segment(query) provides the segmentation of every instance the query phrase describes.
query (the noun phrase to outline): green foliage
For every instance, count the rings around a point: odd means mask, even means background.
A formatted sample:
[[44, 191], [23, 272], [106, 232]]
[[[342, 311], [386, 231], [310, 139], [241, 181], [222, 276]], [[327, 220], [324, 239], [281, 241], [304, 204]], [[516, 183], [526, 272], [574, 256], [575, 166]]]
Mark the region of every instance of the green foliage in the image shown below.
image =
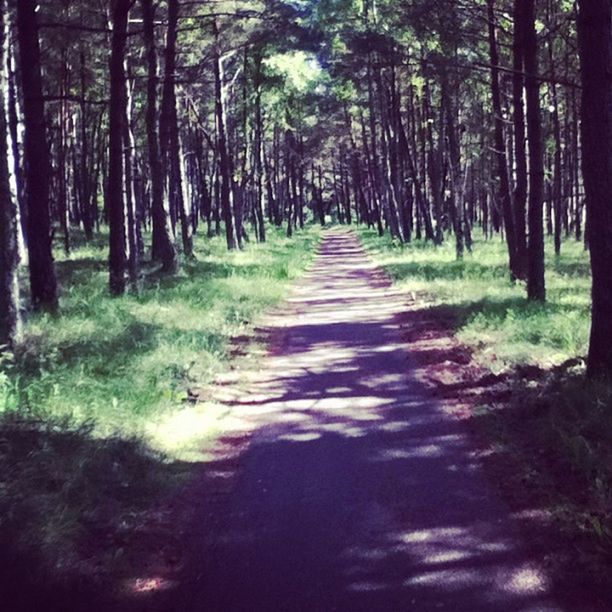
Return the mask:
[[436, 303], [443, 303], [454, 316], [458, 338], [475, 349], [477, 358], [495, 371], [500, 371], [517, 364], [531, 364], [545, 367], [560, 363], [569, 358], [586, 354], [590, 316], [590, 280], [588, 256], [582, 244], [571, 241], [564, 243], [561, 257], [553, 258], [552, 245], [548, 245], [548, 268], [547, 277], [548, 301], [544, 304], [534, 304], [526, 301], [524, 284], [510, 284], [505, 244], [497, 240], [476, 242], [473, 255], [467, 254], [462, 261], [456, 261], [453, 244], [447, 243], [437, 248], [431, 244], [418, 241], [402, 247], [387, 238], [380, 239], [372, 232], [367, 230], [361, 233], [371, 252], [400, 286], [408, 291], [427, 292]]
[[264, 60], [264, 64], [269, 71], [273, 74], [279, 75], [283, 78], [284, 86], [301, 93], [313, 88], [319, 82], [322, 77], [322, 70], [314, 54], [298, 50], [272, 55]]
[[256, 315], [283, 297], [291, 280], [300, 274], [314, 250], [318, 228], [308, 229], [287, 240], [283, 231], [270, 228], [266, 244], [250, 244], [245, 251], [228, 253], [222, 238], [196, 238], [196, 261], [186, 262], [178, 276], [146, 275], [139, 293], [113, 299], [107, 293], [106, 248], [94, 245], [78, 247], [68, 259], [57, 253], [57, 264], [62, 286], [60, 315], [32, 314], [14, 357], [0, 354], [0, 544], [15, 567], [5, 568], [0, 559], [0, 573], [17, 572], [16, 582], [30, 573], [42, 582], [68, 576], [119, 571], [124, 550], [144, 545], [130, 542], [129, 538], [142, 539], [152, 502], [190, 472], [188, 461], [201, 460], [208, 439], [218, 430], [223, 411], [202, 396], [200, 405], [185, 402], [190, 386], [204, 386], [228, 364], [231, 338], [248, 333]]
[[556, 521], [556, 525], [568, 533], [574, 543], [575, 557], [572, 561], [572, 571], [580, 564], [596, 581], [609, 586], [609, 568], [605, 563], [612, 553], [612, 425], [612, 385], [596, 384], [585, 385], [581, 371], [552, 373], [539, 385], [527, 385], [521, 380], [513, 385], [510, 402], [501, 406], [493, 405], [479, 417], [487, 429], [501, 444], [502, 450], [520, 470], [516, 477], [538, 490], [539, 499], [545, 499]]
[[[12, 408], [36, 418], [61, 417], [76, 424], [93, 421], [99, 433], [139, 433], [142, 424], [155, 415], [175, 408], [189, 385], [206, 382], [225, 365], [229, 338], [244, 332], [256, 314], [282, 297], [289, 281], [297, 276], [303, 267], [316, 236], [313, 230], [299, 234], [294, 242], [285, 238], [280, 231], [271, 231], [268, 243], [249, 245], [247, 250], [227, 253], [222, 239], [196, 239], [196, 262], [186, 262], [178, 278], [148, 274], [140, 292], [118, 300], [109, 298], [107, 288], [106, 253], [104, 248], [86, 247], [78, 249], [67, 259], [59, 259], [57, 266], [63, 289], [60, 306], [61, 316], [38, 314], [31, 317], [11, 368], [5, 363], [0, 384], [6, 409]], [[15, 393], [19, 401], [10, 400]]]

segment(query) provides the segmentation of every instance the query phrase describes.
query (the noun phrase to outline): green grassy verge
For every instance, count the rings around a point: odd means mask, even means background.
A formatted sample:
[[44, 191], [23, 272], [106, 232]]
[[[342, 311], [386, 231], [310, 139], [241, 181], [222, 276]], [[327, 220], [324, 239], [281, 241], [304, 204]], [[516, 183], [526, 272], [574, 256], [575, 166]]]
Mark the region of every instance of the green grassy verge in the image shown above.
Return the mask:
[[555, 259], [551, 244], [547, 245], [547, 302], [543, 304], [527, 303], [524, 283], [513, 284], [509, 281], [506, 246], [498, 238], [490, 241], [476, 240], [472, 254], [466, 254], [463, 261], [456, 261], [452, 239], [439, 247], [420, 241], [402, 247], [386, 236], [380, 239], [374, 231], [362, 229], [360, 234], [369, 251], [401, 288], [407, 291], [427, 292], [436, 304], [443, 304], [455, 322], [458, 338], [476, 350], [475, 357], [497, 372], [517, 364], [531, 364], [547, 367], [586, 353], [590, 316], [590, 276], [588, 256], [582, 244], [571, 241], [564, 242], [561, 256]]
[[288, 240], [280, 230], [270, 229], [266, 244], [249, 244], [245, 250], [228, 253], [221, 238], [196, 238], [196, 261], [185, 263], [175, 277], [146, 274], [139, 292], [117, 299], [108, 296], [106, 263], [107, 251], [103, 236], [94, 244], [78, 246], [69, 257], [56, 253], [61, 290], [60, 314], [31, 314], [14, 357], [4, 353], [0, 361], [0, 544], [13, 560], [13, 572], [21, 558], [31, 573], [42, 575], [43, 567], [67, 575], [89, 557], [92, 564], [116, 563], [126, 548], [113, 540], [136, 523], [153, 498], [190, 471], [186, 462], [202, 457], [198, 453], [218, 430], [222, 410], [211, 404], [194, 405], [186, 401], [189, 388], [207, 384], [228, 365], [231, 338], [247, 334], [255, 315], [279, 301], [310, 260], [319, 233], [313, 226]]
[[507, 472], [507, 488], [515, 491], [530, 490], [568, 536], [572, 553], [567, 560], [567, 577], [572, 574], [572, 564], [578, 564], [586, 574], [598, 582], [602, 592], [612, 593], [610, 581], [612, 550], [612, 386], [607, 384], [586, 384], [581, 360], [575, 360], [573, 367], [555, 367], [586, 354], [590, 321], [590, 274], [588, 256], [582, 245], [570, 240], [563, 244], [561, 257], [555, 258], [551, 245], [547, 244], [547, 301], [544, 305], [527, 302], [524, 284], [509, 282], [506, 247], [499, 239], [475, 242], [473, 254], [466, 254], [463, 261], [456, 261], [452, 241], [439, 247], [419, 241], [403, 246], [362, 227], [359, 234], [375, 261], [385, 268], [400, 289], [417, 294], [423, 305], [424, 315], [435, 311], [452, 330], [460, 341], [472, 349], [474, 361], [502, 376], [505, 391], [485, 393], [473, 418], [492, 443], [498, 464], [512, 466]]

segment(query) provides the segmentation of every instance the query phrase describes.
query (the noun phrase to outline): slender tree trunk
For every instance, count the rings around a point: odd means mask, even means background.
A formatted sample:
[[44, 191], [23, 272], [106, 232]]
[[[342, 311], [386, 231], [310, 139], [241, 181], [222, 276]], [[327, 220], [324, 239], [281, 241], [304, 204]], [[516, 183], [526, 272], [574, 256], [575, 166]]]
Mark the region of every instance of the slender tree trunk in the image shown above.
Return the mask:
[[513, 111], [514, 149], [516, 181], [514, 191], [514, 211], [517, 255], [519, 270], [517, 275], [522, 279], [527, 279], [528, 256], [527, 248], [526, 211], [528, 177], [527, 168], [524, 103], [523, 99], [524, 91], [524, 0], [514, 0], [513, 65], [512, 88]]
[[612, 208], [610, 199], [612, 192], [612, 6], [611, 0], [579, 0], [578, 25], [579, 48], [582, 78], [582, 163], [586, 200], [592, 275], [592, 319], [587, 373], [591, 377], [612, 377], [612, 261]]
[[[436, 146], [434, 142], [433, 125], [434, 121], [430, 98], [430, 89], [429, 84], [427, 81], [424, 88], [424, 112], [427, 119], [426, 138], [428, 144], [427, 167], [430, 185], [430, 191], [432, 198], [436, 223], [435, 234], [435, 244], [442, 244], [444, 237], [443, 206], [443, 190], [441, 145]], [[444, 133], [443, 120], [440, 123], [440, 133]]]
[[17, 83], [15, 53], [14, 44], [10, 36], [10, 29], [7, 16], [7, 39], [9, 60], [8, 81], [8, 98], [7, 107], [11, 152], [10, 161], [14, 179], [14, 190], [17, 203], [18, 223], [17, 229], [20, 254], [20, 258], [25, 256], [23, 250], [27, 242], [27, 214], [23, 167], [21, 162], [19, 125], [20, 121], [20, 108], [17, 93]]
[[162, 154], [165, 159], [171, 207], [179, 217], [181, 228], [181, 239], [184, 255], [188, 258], [193, 257], [193, 244], [190, 214], [186, 205], [184, 190], [184, 180], [183, 163], [181, 157], [181, 142], [178, 123], [178, 115], [176, 93], [176, 54], [177, 32], [179, 16], [179, 7], [178, 0], [168, 0], [168, 19], [162, 100], [161, 105], [160, 128]]
[[80, 191], [80, 214], [86, 239], [87, 241], [91, 241], [93, 237], [94, 219], [93, 219], [91, 202], [92, 196], [92, 176], [94, 173], [93, 158], [90, 163], [89, 146], [89, 135], [87, 127], [89, 118], [85, 102], [88, 90], [87, 83], [85, 52], [83, 45], [79, 52], [80, 64], [80, 93], [81, 97], [80, 108], [80, 164], [78, 168], [78, 179]]
[[124, 137], [124, 186], [126, 209], [127, 214], [126, 241], [128, 248], [128, 268], [130, 283], [134, 289], [137, 285], [139, 270], [139, 219], [137, 203], [136, 176], [135, 142], [132, 127], [132, 85], [130, 85], [131, 78], [125, 80], [125, 94], [126, 98], [125, 115], [123, 123]]
[[163, 271], [170, 272], [176, 271], [177, 266], [177, 258], [172, 236], [172, 229], [164, 189], [163, 167], [160, 158], [158, 120], [157, 115], [157, 82], [158, 78], [157, 57], [155, 46], [154, 17], [153, 0], [141, 0], [143, 18], [144, 38], [146, 50], [148, 72], [147, 87], [146, 125], [149, 168], [149, 173], [151, 184], [152, 247], [152, 258], [161, 262]]
[[21, 64], [20, 68], [22, 84], [25, 133], [24, 154], [26, 173], [27, 228], [31, 298], [34, 308], [56, 310], [58, 300], [56, 279], [52, 253], [52, 242], [50, 216], [50, 164], [46, 136], [46, 128], [42, 86], [36, 0], [20, 0], [17, 4], [17, 22]]
[[455, 245], [456, 257], [459, 261], [463, 256], [465, 246], [464, 223], [464, 201], [461, 176], [461, 152], [457, 127], [457, 120], [454, 99], [454, 93], [450, 93], [446, 75], [444, 75], [442, 101], [442, 105], [445, 118], [446, 135], [448, 142], [448, 149], [451, 191], [449, 202], [449, 207], [455, 235]]
[[58, 209], [63, 239], [64, 251], [67, 256], [70, 252], [70, 218], [69, 203], [68, 180], [69, 169], [68, 160], [68, 111], [66, 99], [69, 88], [68, 76], [67, 53], [65, 47], [61, 51], [60, 103], [59, 106], [59, 114], [58, 153], [57, 157], [58, 165], [57, 169], [58, 193]]
[[541, 123], [540, 94], [540, 83], [538, 79], [537, 37], [535, 27], [535, 0], [525, 0], [524, 27], [527, 115], [527, 125], [529, 149], [529, 196], [528, 207], [529, 229], [529, 241], [528, 245], [529, 259], [527, 286], [527, 292], [530, 300], [544, 301], [546, 296], [545, 287], [544, 264], [543, 199], [544, 168], [543, 163], [543, 147]]
[[231, 167], [227, 143], [227, 137], [224, 102], [224, 77], [219, 45], [218, 27], [215, 21], [214, 26], [215, 45], [214, 51], [215, 110], [217, 129], [217, 141], [220, 184], [220, 190], [221, 206], [225, 223], [227, 247], [231, 250], [236, 248], [237, 244], [234, 227], [232, 204], [232, 180]]
[[255, 59], [256, 68], [255, 81], [254, 85], [255, 89], [255, 134], [254, 151], [256, 180], [255, 208], [255, 220], [257, 227], [258, 240], [261, 242], [266, 242], [266, 231], [264, 214], [263, 195], [263, 175], [264, 171], [262, 158], [263, 154], [263, 141], [264, 129], [261, 105], [261, 57], [258, 55]]
[[562, 177], [562, 165], [561, 132], [559, 113], [559, 105], [557, 87], [555, 82], [556, 76], [554, 52], [554, 39], [551, 34], [548, 43], [548, 49], [550, 72], [552, 81], [549, 86], [552, 105], [551, 117], [553, 130], [553, 137], [555, 145], [553, 160], [553, 165], [552, 206], [554, 218], [554, 243], [555, 255], [560, 255], [561, 251], [561, 244], [563, 208]]
[[504, 219], [509, 260], [510, 276], [513, 281], [520, 276], [520, 272], [517, 259], [517, 254], [514, 215], [513, 214], [506, 153], [501, 96], [499, 82], [499, 56], [497, 48], [495, 17], [495, 0], [487, 0], [488, 16], [488, 27], [489, 47], [491, 63], [491, 84], [494, 119], [494, 138], [495, 154], [499, 184], [499, 198]]
[[11, 348], [20, 335], [20, 326], [18, 270], [19, 256], [17, 236], [17, 204], [13, 197], [10, 184], [9, 159], [9, 132], [7, 122], [7, 101], [4, 93], [8, 91], [8, 67], [7, 58], [8, 14], [6, 0], [0, 0], [0, 351], [5, 344]]
[[115, 0], [113, 9], [110, 69], [109, 145], [107, 208], [108, 212], [110, 249], [109, 260], [109, 283], [111, 294], [120, 296], [125, 292], [126, 282], [125, 276], [126, 268], [126, 239], [124, 185], [124, 124], [127, 106], [125, 62], [128, 16], [132, 2], [128, 0]]

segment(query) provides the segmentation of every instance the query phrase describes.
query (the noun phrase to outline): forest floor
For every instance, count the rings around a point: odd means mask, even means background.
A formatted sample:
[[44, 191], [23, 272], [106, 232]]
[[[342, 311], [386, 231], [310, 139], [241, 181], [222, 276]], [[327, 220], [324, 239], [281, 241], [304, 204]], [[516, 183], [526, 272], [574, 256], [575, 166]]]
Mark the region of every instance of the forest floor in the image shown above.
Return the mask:
[[258, 341], [252, 327], [257, 315], [284, 299], [290, 286], [311, 259], [320, 232], [311, 226], [288, 239], [282, 229], [269, 227], [267, 243], [247, 245], [245, 250], [228, 253], [223, 237], [195, 236], [196, 259], [184, 262], [176, 275], [163, 275], [145, 262], [139, 287], [119, 299], [108, 296], [107, 237], [103, 234], [88, 244], [75, 232], [72, 252], [67, 256], [59, 246], [54, 255], [61, 288], [59, 315], [29, 313], [23, 336], [13, 355], [0, 353], [0, 609], [10, 612], [39, 610], [68, 612], [93, 611], [92, 600], [107, 612], [110, 584], [121, 584], [150, 551], [162, 551], [172, 565], [178, 538], [168, 523], [170, 510], [158, 501], [169, 497], [189, 479], [216, 435], [227, 408], [220, 404], [195, 401], [201, 386], [209, 384], [220, 372], [231, 371], [233, 360], [248, 347], [254, 353]]
[[151, 587], [132, 594], [147, 609], [193, 611], [300, 610], [609, 610], [603, 585], [580, 564], [571, 567], [572, 543], [560, 536], [560, 528], [548, 499], [524, 484], [520, 464], [490, 435], [488, 414], [477, 410], [485, 396], [507, 403], [508, 386], [473, 361], [471, 351], [456, 340], [446, 320], [424, 302], [393, 287], [385, 273], [371, 262], [353, 232], [334, 230], [326, 233], [319, 255], [282, 310], [272, 313], [266, 324], [270, 353], [243, 373], [241, 386], [232, 378], [219, 381], [232, 418], [197, 480], [188, 487], [177, 514], [189, 540], [184, 558], [173, 568], [140, 582]]
[[[548, 321], [540, 312], [523, 312], [519, 294], [510, 296], [505, 310], [494, 307], [495, 292], [517, 292], [503, 285], [496, 262], [489, 277], [486, 258], [478, 257], [477, 279], [470, 278], [472, 263], [440, 265], [428, 250], [400, 250], [362, 230], [361, 237], [382, 271], [366, 254], [353, 231], [327, 231], [317, 259], [280, 308], [270, 309], [291, 277], [298, 277], [316, 234], [307, 234], [297, 248], [274, 237], [272, 253], [238, 254], [226, 282], [245, 286], [242, 318], [251, 320], [262, 308], [265, 285], [278, 284], [255, 328], [235, 325], [224, 368], [191, 381], [181, 411], [164, 409], [144, 447], [141, 439], [90, 437], [54, 426], [42, 440], [18, 424], [22, 454], [38, 451], [40, 461], [28, 464], [30, 470], [69, 451], [40, 475], [41, 493], [19, 507], [21, 513], [51, 494], [48, 475], [62, 492], [49, 499], [66, 505], [68, 527], [74, 506], [96, 511], [73, 537], [74, 551], [103, 563], [105, 569], [49, 586], [44, 593], [32, 586], [19, 611], [41, 609], [32, 603], [44, 597], [46, 611], [165, 612], [256, 610], [570, 610], [609, 610], [609, 494], [606, 452], [608, 389], [585, 391], [579, 382], [580, 365], [552, 343], [540, 342], [537, 362], [520, 357], [527, 349], [511, 342], [514, 318]], [[183, 280], [191, 288], [177, 296], [169, 286], [154, 301], [181, 300], [183, 333], [200, 314], [184, 311], [210, 263], [211, 255]], [[571, 333], [560, 334], [569, 356], [582, 336], [580, 302]], [[81, 500], [83, 479], [102, 479], [101, 491], [89, 500]], [[262, 277], [265, 267], [286, 269], [288, 257], [301, 257], [279, 281]], [[40, 562], [19, 550], [20, 570], [28, 566], [40, 584]], [[489, 328], [488, 342], [470, 343], [470, 324]], [[76, 456], [83, 464], [67, 488], [60, 479]], [[165, 336], [159, 362], [171, 355], [173, 338]], [[52, 548], [57, 531], [58, 524], [50, 524], [45, 545]], [[252, 284], [240, 274], [241, 264], [259, 278]], [[140, 315], [140, 297], [122, 307]], [[178, 324], [165, 319], [158, 325], [165, 335]], [[574, 252], [568, 265], [582, 269], [581, 256]], [[488, 286], [489, 302], [474, 293]], [[470, 296], [453, 281], [472, 286]], [[102, 473], [116, 464], [118, 475]], [[490, 358], [496, 341], [500, 357]], [[34, 484], [23, 493], [32, 497]]]
[[482, 460], [492, 479], [500, 484], [505, 500], [516, 510], [530, 503], [545, 509], [543, 515], [556, 537], [546, 542], [546, 530], [539, 530], [535, 521], [529, 537], [549, 550], [546, 562], [558, 585], [563, 585], [563, 600], [578, 610], [590, 609], [583, 598], [585, 590], [597, 595], [605, 609], [612, 609], [612, 386], [605, 383], [585, 384], [584, 373], [590, 323], [590, 278], [588, 254], [583, 244], [570, 238], [562, 244], [561, 255], [554, 255], [552, 242], [547, 243], [547, 303], [529, 303], [525, 298], [525, 283], [511, 283], [508, 278], [506, 245], [500, 240], [476, 240], [473, 251], [457, 262], [452, 242], [436, 248], [420, 240], [403, 246], [364, 228], [359, 233], [373, 259], [386, 270], [397, 288], [409, 295], [413, 305], [408, 312], [407, 339], [422, 358], [421, 377], [437, 396], [458, 405], [458, 411], [487, 449]]

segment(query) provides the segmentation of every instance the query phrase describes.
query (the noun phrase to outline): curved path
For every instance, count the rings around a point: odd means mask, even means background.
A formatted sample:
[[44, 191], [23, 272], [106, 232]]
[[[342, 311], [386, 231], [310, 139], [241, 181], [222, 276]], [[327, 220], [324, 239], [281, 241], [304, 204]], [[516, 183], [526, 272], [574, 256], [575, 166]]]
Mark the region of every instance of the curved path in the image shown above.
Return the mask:
[[[252, 439], [234, 463], [230, 490], [218, 496], [212, 508], [201, 514], [199, 534], [192, 535], [200, 557], [192, 562], [200, 568], [175, 609], [183, 611], [358, 612], [447, 610], [473, 612], [483, 611], [558, 610], [548, 597], [546, 580], [530, 562], [510, 512], [485, 477], [469, 441], [465, 426], [429, 395], [411, 373], [410, 356], [403, 343], [398, 321], [405, 302], [372, 264], [353, 233], [336, 230], [325, 232], [318, 256], [305, 279], [295, 289], [286, 313], [274, 317], [274, 327], [283, 330], [284, 340], [276, 352], [263, 359], [259, 376], [232, 406], [233, 412], [251, 423]], [[225, 474], [221, 461], [217, 473]]]

